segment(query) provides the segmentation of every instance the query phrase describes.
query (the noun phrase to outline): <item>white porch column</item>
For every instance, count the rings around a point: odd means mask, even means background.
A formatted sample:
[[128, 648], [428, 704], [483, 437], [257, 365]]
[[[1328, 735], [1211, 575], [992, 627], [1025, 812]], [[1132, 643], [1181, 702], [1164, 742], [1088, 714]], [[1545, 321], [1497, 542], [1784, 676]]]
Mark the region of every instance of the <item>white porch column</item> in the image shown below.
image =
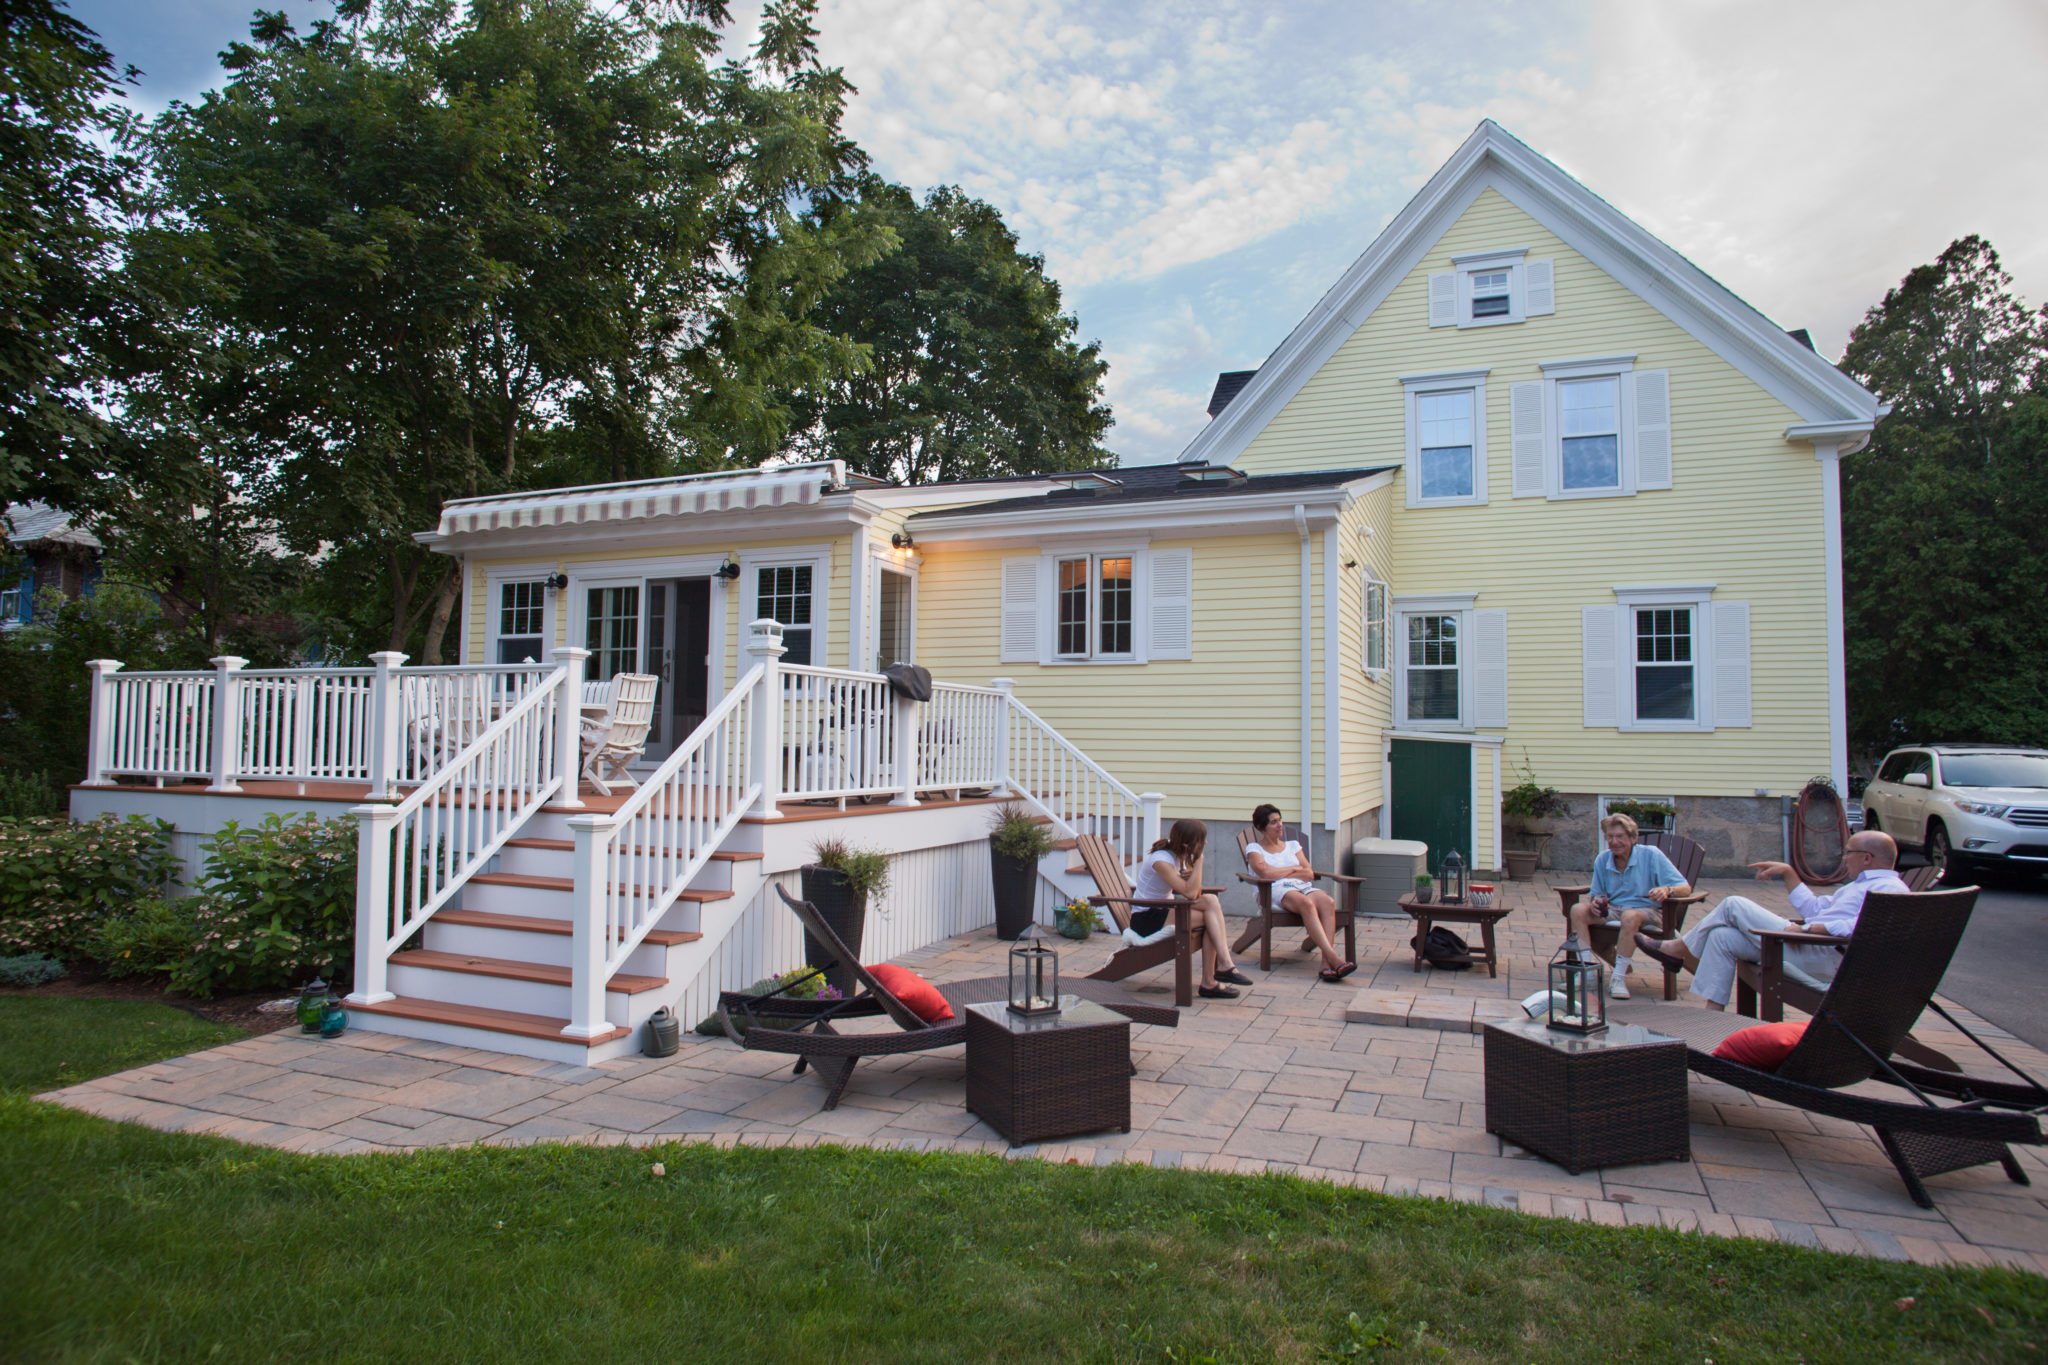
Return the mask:
[[751, 705], [748, 734], [749, 764], [761, 788], [754, 807], [748, 814], [763, 819], [781, 819], [779, 804], [782, 756], [780, 659], [785, 652], [781, 624], [765, 617], [751, 622], [744, 649], [750, 669], [755, 662], [763, 666]]
[[377, 1003], [395, 998], [386, 986], [389, 946], [387, 941], [392, 897], [391, 844], [398, 817], [396, 808], [389, 805], [365, 805], [352, 808], [349, 813], [358, 819], [357, 895], [353, 987], [347, 1003], [359, 1005]]
[[892, 693], [894, 708], [894, 771], [901, 789], [891, 802], [891, 806], [906, 807], [919, 805], [916, 795], [921, 780], [919, 769], [919, 739], [921, 734], [923, 703], [910, 698]]
[[401, 652], [380, 652], [369, 656], [375, 672], [372, 684], [370, 727], [370, 790], [368, 794], [370, 800], [392, 800], [397, 798], [396, 785], [399, 767], [400, 696], [398, 671], [408, 656]]
[[554, 649], [552, 657], [565, 671], [561, 689], [556, 700], [555, 724], [557, 745], [556, 766], [563, 779], [562, 789], [554, 804], [563, 808], [582, 809], [585, 804], [580, 800], [581, 726], [581, 696], [589, 650], [575, 646]]
[[995, 748], [997, 795], [1015, 795], [1022, 789], [1012, 779], [1011, 714], [1014, 699], [1014, 680], [1005, 676], [992, 679], [991, 685], [1004, 695], [996, 719]]
[[87, 663], [91, 674], [88, 749], [88, 768], [84, 785], [98, 787], [114, 785], [107, 772], [110, 767], [114, 722], [111, 712], [111, 687], [108, 679], [123, 666], [121, 661], [109, 659], [95, 659]]
[[589, 1039], [610, 1030], [604, 1011], [604, 995], [608, 977], [605, 969], [609, 934], [606, 918], [607, 858], [617, 822], [613, 816], [588, 814], [571, 817], [567, 822], [574, 839], [574, 884], [571, 897], [572, 935], [569, 1019], [561, 1034], [564, 1038]]
[[1142, 824], [1139, 847], [1135, 850], [1125, 850], [1126, 856], [1142, 857], [1160, 837], [1161, 809], [1166, 796], [1155, 791], [1139, 794]]
[[237, 675], [249, 662], [246, 658], [224, 655], [210, 659], [216, 670], [214, 694], [211, 763], [212, 780], [207, 789], [211, 792], [233, 793], [241, 791], [236, 772], [240, 751], [241, 727], [240, 723], [241, 701]]

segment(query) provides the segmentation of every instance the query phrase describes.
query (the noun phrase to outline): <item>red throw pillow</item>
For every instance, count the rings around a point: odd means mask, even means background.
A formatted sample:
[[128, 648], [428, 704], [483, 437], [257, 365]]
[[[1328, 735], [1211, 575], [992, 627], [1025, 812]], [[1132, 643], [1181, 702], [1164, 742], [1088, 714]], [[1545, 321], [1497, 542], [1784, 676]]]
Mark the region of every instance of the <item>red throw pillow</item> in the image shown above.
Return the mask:
[[867, 967], [867, 971], [887, 990], [926, 1023], [940, 1023], [954, 1018], [954, 1011], [936, 987], [914, 972], [896, 965], [884, 963]]
[[1766, 1071], [1775, 1071], [1799, 1041], [1807, 1026], [1802, 1020], [1758, 1025], [1743, 1029], [1727, 1037], [1713, 1052], [1713, 1056]]

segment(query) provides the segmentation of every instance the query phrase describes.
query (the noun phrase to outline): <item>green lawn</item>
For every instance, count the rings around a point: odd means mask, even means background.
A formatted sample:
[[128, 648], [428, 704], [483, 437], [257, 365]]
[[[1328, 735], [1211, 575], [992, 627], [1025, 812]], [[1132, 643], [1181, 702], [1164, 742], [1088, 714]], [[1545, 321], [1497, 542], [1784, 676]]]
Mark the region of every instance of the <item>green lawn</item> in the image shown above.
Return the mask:
[[[176, 1012], [119, 1018], [9, 999], [0, 1019], [10, 1092], [0, 1096], [0, 1359], [584, 1359], [953, 1361], [966, 1359], [1217, 1360], [2006, 1360], [2040, 1358], [2048, 1336], [2048, 1287], [2031, 1275], [1882, 1264], [1777, 1246], [1532, 1219], [1500, 1211], [1332, 1189], [1313, 1182], [847, 1150], [537, 1148], [315, 1159], [114, 1124], [32, 1102], [24, 1092], [137, 1062], [131, 1039], [150, 1036], [175, 1051]], [[1670, 1313], [1640, 1308], [1659, 1289], [1687, 1305]]]

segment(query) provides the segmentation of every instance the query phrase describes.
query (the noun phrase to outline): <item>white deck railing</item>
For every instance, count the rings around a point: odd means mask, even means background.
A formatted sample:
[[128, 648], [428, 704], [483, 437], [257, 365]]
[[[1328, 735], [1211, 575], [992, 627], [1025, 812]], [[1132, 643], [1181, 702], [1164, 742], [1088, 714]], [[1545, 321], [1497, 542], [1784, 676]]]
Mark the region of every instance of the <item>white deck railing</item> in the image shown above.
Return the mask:
[[[1051, 820], [1064, 838], [1093, 833], [1106, 836], [1126, 859], [1139, 857], [1159, 836], [1159, 809], [1165, 798], [1157, 793], [1134, 793], [1011, 694], [1004, 735], [1006, 784], [1026, 802]], [[998, 686], [1008, 693], [1008, 680], [998, 680]]]
[[234, 771], [240, 778], [369, 781], [374, 764], [373, 723], [377, 670], [364, 668], [271, 670], [237, 673], [231, 686], [239, 690], [240, 743]]
[[1001, 688], [934, 683], [932, 700], [924, 704], [917, 754], [919, 788], [957, 793], [964, 790], [997, 788], [1005, 785], [1004, 751], [1005, 718], [1011, 700]]
[[903, 787], [895, 770], [897, 709], [887, 679], [881, 675], [803, 665], [779, 666], [782, 734], [780, 790], [787, 799], [831, 799], [898, 794]]

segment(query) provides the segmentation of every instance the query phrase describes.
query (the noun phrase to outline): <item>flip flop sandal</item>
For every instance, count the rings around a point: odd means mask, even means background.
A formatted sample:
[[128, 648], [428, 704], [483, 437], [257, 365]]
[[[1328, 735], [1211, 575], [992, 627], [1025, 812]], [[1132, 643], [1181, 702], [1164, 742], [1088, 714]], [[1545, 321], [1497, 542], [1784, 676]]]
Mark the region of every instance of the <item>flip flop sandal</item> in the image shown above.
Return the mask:
[[1206, 999], [1234, 999], [1238, 997], [1238, 991], [1229, 985], [1219, 985], [1215, 987], [1199, 986], [1196, 991], [1200, 997]]
[[1335, 969], [1323, 968], [1318, 971], [1318, 978], [1327, 983], [1335, 983], [1342, 980], [1347, 973], [1344, 969]]

